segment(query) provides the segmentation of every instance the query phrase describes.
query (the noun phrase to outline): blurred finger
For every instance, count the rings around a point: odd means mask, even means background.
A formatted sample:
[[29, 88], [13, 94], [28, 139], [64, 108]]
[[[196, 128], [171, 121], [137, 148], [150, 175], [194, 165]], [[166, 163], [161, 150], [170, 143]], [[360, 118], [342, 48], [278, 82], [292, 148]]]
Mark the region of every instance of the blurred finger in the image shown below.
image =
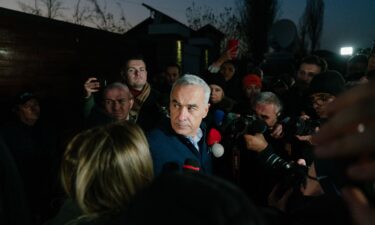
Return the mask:
[[371, 161], [371, 162], [362, 163], [353, 165], [348, 168], [348, 175], [351, 179], [360, 180], [375, 180], [375, 161]]
[[313, 138], [313, 142], [317, 144], [322, 144], [343, 135], [350, 134], [357, 131], [356, 129], [358, 124], [361, 123], [367, 124], [371, 123], [375, 116], [375, 106], [372, 101], [367, 99], [356, 103], [350, 107], [342, 110], [335, 115], [325, 124], [321, 127], [319, 131]]
[[375, 224], [375, 210], [371, 208], [366, 198], [362, 192], [357, 188], [349, 187], [347, 187], [342, 190], [344, 200], [345, 200], [350, 211], [355, 224], [362, 225], [371, 225]]
[[335, 139], [330, 142], [318, 145], [315, 149], [315, 154], [319, 157], [347, 156], [351, 156], [366, 153], [370, 153], [375, 149], [374, 128], [366, 128], [365, 132], [360, 133], [357, 131], [350, 134], [344, 135]]

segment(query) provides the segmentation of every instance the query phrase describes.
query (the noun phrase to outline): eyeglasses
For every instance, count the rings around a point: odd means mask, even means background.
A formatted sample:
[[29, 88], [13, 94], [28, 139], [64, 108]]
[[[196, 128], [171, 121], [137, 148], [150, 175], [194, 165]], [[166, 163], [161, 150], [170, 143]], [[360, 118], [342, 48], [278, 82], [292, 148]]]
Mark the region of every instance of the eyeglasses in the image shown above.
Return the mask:
[[310, 97], [312, 105], [316, 104], [316, 105], [320, 106], [322, 105], [329, 100], [332, 96], [331, 94], [325, 93], [318, 93], [314, 94]]

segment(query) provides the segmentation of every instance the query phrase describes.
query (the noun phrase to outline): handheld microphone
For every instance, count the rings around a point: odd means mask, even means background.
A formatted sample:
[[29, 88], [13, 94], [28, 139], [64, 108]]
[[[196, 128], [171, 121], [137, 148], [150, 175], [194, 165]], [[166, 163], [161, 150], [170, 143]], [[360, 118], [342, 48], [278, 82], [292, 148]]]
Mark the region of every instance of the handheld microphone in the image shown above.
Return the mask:
[[217, 158], [221, 157], [224, 153], [224, 150], [223, 146], [218, 142], [220, 142], [222, 138], [220, 132], [214, 128], [211, 128], [208, 134], [207, 143], [211, 150], [211, 151], [216, 158]]
[[222, 125], [225, 118], [225, 112], [221, 110], [215, 110], [214, 113], [214, 121], [216, 126], [218, 126], [218, 127]]
[[196, 160], [190, 159], [189, 158], [184, 161], [184, 165], [182, 167], [183, 171], [188, 172], [199, 172], [200, 170], [199, 164]]

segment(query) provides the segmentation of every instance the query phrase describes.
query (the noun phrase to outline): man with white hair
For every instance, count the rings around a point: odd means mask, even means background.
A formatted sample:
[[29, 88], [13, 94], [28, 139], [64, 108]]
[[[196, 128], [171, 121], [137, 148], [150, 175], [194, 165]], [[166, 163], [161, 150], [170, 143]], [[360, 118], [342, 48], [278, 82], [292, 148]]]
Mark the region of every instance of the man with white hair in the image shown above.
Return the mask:
[[191, 160], [198, 164], [196, 169], [206, 173], [211, 173], [212, 167], [211, 154], [208, 150], [206, 139], [206, 129], [205, 124], [201, 122], [207, 115], [209, 107], [210, 88], [202, 79], [195, 75], [184, 75], [175, 82], [172, 88], [170, 96], [170, 106], [169, 104], [170, 114], [169, 119], [163, 121], [160, 127], [153, 130], [148, 134], [148, 139], [153, 159], [155, 174], [159, 174], [169, 166], [182, 167], [187, 160]]

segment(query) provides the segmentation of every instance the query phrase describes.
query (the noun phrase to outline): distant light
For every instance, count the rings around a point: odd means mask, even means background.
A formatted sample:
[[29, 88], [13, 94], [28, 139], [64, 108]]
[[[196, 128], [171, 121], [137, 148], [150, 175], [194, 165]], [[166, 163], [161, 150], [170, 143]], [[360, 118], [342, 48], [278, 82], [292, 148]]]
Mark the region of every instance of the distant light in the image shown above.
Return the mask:
[[176, 43], [176, 56], [177, 62], [176, 62], [181, 68], [182, 64], [182, 42], [181, 40], [177, 40]]
[[340, 50], [340, 54], [343, 55], [352, 55], [353, 53], [353, 47], [342, 47]]

